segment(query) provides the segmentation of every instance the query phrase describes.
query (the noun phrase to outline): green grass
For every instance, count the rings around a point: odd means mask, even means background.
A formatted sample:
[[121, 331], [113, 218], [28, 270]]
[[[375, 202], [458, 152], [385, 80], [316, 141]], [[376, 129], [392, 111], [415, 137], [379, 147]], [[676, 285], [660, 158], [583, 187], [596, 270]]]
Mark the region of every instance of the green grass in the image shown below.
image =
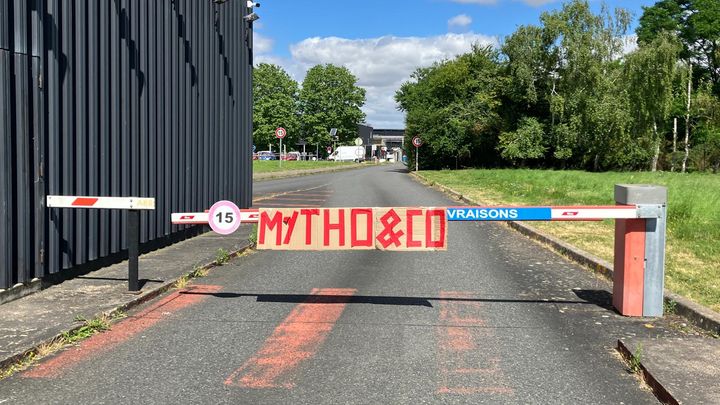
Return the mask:
[[[668, 187], [668, 236], [666, 276], [666, 286], [671, 290], [714, 309], [720, 311], [720, 222], [720, 176], [700, 173], [686, 174], [675, 173], [625, 172], [592, 173], [575, 171], [524, 170], [465, 170], [461, 171], [424, 171], [423, 175], [432, 181], [447, 186], [483, 204], [554, 205], [614, 205], [614, 184], [654, 184]], [[532, 223], [538, 227], [607, 260], [612, 262], [613, 242], [613, 221], [604, 221], [600, 223]]]
[[318, 161], [282, 161], [282, 165], [280, 165], [280, 161], [276, 160], [272, 161], [265, 161], [257, 160], [253, 162], [253, 173], [264, 173], [288, 171], [314, 169], [332, 167], [336, 167], [346, 165], [357, 165], [357, 163], [351, 162]]

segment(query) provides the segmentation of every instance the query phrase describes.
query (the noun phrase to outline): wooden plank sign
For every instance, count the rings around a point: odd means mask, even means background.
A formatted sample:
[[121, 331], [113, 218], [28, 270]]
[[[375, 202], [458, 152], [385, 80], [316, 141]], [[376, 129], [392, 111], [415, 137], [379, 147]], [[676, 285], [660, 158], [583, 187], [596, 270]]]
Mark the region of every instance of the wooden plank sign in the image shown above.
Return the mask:
[[375, 249], [391, 251], [432, 251], [447, 250], [447, 220], [445, 208], [305, 208], [259, 209], [257, 248], [263, 250], [368, 250]]

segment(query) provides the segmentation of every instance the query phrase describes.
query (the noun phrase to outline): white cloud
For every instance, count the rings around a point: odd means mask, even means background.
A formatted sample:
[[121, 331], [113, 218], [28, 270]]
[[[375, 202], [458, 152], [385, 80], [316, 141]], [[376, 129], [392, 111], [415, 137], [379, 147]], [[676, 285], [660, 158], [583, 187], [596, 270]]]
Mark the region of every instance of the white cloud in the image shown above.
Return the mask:
[[465, 14], [460, 14], [448, 20], [448, 26], [451, 27], [457, 27], [464, 28], [468, 26], [472, 23], [472, 18]]
[[[498, 38], [472, 33], [455, 34], [449, 33], [444, 35], [432, 37], [402, 37], [386, 36], [378, 38], [353, 40], [335, 37], [309, 38], [291, 46], [291, 60], [282, 60], [275, 58], [274, 63], [281, 64], [298, 82], [303, 79], [306, 71], [314, 65], [330, 63], [348, 68], [358, 79], [358, 85], [367, 90], [367, 102], [363, 109], [367, 116], [367, 122], [377, 128], [404, 128], [404, 115], [398, 111], [394, 99], [394, 94], [403, 82], [409, 80], [411, 74], [419, 67], [424, 67], [469, 51], [474, 43], [497, 46]], [[269, 61], [273, 58], [259, 56], [257, 61]]]
[[261, 34], [254, 30], [253, 35], [253, 46], [254, 52], [261, 54], [267, 53], [272, 51], [273, 44], [273, 40]]

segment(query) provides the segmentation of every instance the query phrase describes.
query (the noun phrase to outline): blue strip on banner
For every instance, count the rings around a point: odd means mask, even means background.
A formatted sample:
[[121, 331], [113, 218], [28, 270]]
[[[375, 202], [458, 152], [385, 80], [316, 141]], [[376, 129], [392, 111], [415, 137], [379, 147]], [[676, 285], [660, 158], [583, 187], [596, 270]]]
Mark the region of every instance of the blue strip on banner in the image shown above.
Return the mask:
[[510, 220], [515, 221], [536, 221], [551, 220], [551, 208], [547, 207], [519, 208], [447, 208], [447, 221], [506, 221]]

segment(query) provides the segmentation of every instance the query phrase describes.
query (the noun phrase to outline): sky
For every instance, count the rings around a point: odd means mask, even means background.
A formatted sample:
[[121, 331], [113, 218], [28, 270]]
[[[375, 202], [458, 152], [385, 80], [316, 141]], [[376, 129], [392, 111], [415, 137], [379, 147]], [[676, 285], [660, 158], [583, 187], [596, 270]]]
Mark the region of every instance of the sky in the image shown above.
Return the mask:
[[[378, 129], [404, 128], [404, 114], [398, 110], [393, 98], [396, 91], [418, 67], [424, 67], [469, 51], [473, 43], [487, 44], [497, 46], [521, 25], [538, 24], [542, 12], [561, 8], [563, 0], [317, 0], [258, 0], [261, 6], [254, 11], [261, 17], [254, 24], [254, 41], [255, 63], [272, 63], [280, 66], [301, 84], [308, 69], [314, 65], [330, 63], [347, 67], [358, 79], [358, 85], [366, 89], [367, 100], [363, 110], [367, 114], [366, 123]], [[629, 34], [633, 34], [643, 6], [653, 5], [656, 0], [604, 0], [610, 8], [622, 7], [634, 13], [634, 21]], [[600, 0], [590, 0], [594, 11], [599, 11], [602, 4]], [[632, 49], [632, 38], [628, 47]]]

